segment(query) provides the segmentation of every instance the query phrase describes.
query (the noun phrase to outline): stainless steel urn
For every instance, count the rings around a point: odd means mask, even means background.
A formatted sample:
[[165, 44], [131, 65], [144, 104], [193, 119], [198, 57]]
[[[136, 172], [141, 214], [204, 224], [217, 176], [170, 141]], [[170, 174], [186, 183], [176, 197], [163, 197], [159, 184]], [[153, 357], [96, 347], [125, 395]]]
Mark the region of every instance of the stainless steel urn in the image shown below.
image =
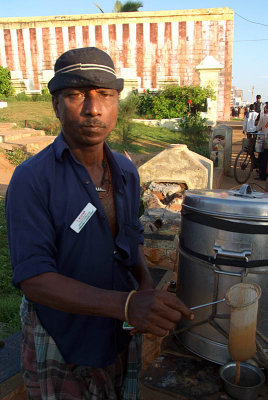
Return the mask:
[[[218, 190], [189, 190], [186, 194], [182, 209], [182, 225], [179, 248], [180, 253], [177, 292], [178, 296], [190, 307], [215, 301], [223, 298], [230, 287], [241, 282], [256, 283], [262, 288], [262, 293], [259, 303], [257, 334], [257, 357], [258, 363], [267, 367], [268, 353], [268, 194], [252, 190], [250, 186], [244, 185], [239, 189], [230, 191]], [[228, 350], [228, 339], [230, 310], [228, 303], [224, 302], [195, 310], [195, 318], [193, 322], [183, 319], [177, 329], [180, 340], [188, 349], [202, 357], [220, 364], [224, 364], [231, 360]]]

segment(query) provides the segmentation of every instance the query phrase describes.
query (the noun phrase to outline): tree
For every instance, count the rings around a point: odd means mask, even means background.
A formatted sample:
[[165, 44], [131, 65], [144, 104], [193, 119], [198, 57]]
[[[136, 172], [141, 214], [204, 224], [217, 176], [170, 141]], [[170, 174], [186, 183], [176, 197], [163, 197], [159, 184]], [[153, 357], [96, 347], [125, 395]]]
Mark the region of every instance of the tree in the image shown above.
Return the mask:
[[14, 90], [12, 86], [11, 85], [11, 78], [9, 69], [4, 67], [0, 66], [0, 98], [6, 98], [10, 96], [14, 93]]
[[143, 3], [141, 2], [126, 1], [125, 3], [120, 2], [122, 1], [117, 0], [114, 5], [113, 13], [114, 12], [134, 12], [139, 11], [139, 8], [143, 7]]

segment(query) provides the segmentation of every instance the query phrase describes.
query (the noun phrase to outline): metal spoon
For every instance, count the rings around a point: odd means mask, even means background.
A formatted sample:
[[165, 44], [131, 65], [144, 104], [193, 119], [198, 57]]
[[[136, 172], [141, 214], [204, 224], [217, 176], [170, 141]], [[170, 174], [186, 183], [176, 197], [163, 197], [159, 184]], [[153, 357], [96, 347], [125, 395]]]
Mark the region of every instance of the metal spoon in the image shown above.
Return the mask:
[[200, 305], [192, 307], [189, 309], [193, 310], [201, 308], [215, 304], [223, 302], [227, 299], [225, 298], [222, 299], [217, 301], [216, 301]]

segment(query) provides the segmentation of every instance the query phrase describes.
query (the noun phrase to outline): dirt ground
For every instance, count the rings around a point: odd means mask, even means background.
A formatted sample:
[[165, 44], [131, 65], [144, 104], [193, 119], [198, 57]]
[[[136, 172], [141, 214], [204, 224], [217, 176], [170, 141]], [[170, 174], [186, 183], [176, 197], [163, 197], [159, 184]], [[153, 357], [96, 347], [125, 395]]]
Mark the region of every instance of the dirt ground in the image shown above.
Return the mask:
[[9, 162], [4, 155], [4, 154], [0, 152], [0, 195], [4, 196], [6, 192], [7, 188], [8, 185], [15, 168], [15, 166], [9, 163]]

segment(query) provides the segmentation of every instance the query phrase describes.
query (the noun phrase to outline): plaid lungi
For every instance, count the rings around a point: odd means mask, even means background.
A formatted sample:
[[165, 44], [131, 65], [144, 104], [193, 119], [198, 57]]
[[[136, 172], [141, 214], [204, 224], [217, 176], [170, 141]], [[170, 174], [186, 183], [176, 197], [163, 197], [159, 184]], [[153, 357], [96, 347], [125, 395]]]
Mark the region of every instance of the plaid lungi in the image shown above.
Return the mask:
[[134, 335], [129, 345], [128, 349], [118, 356], [114, 364], [104, 368], [96, 368], [71, 364], [67, 364], [64, 360], [52, 337], [48, 334], [41, 324], [35, 311], [34, 305], [29, 302], [23, 297], [20, 313], [22, 322], [22, 369], [25, 385], [27, 390], [28, 400], [139, 400], [138, 376], [141, 369], [141, 335]]

